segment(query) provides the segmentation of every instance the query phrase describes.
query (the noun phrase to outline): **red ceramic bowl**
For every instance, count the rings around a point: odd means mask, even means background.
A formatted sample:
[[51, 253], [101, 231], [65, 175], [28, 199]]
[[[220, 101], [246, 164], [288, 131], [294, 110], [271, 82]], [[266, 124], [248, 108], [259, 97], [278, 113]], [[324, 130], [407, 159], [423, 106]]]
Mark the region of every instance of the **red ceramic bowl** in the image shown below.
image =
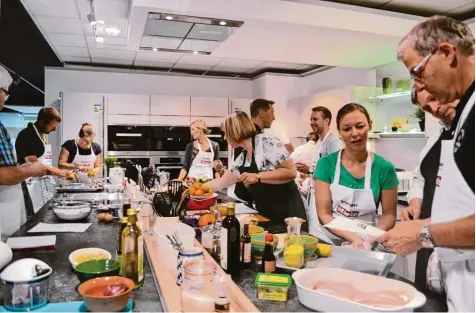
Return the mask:
[[[87, 309], [92, 312], [120, 312], [126, 307], [130, 297], [130, 293], [134, 287], [134, 282], [130, 279], [118, 276], [109, 276], [107, 277], [100, 277], [89, 280], [83, 283], [78, 287], [78, 291], [82, 296]], [[127, 290], [121, 293], [111, 296], [104, 296], [104, 290], [110, 285], [123, 284], [127, 286]]]
[[209, 210], [212, 206], [216, 205], [216, 197], [215, 195], [211, 197], [206, 199], [192, 199], [191, 197], [187, 205], [187, 210], [191, 211], [204, 210]]

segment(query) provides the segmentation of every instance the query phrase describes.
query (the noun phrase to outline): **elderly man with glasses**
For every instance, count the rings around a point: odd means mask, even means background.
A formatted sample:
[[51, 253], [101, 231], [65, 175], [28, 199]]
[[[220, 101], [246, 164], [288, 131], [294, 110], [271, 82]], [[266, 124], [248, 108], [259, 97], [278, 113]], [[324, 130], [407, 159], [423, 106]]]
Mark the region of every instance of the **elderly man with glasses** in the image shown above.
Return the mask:
[[421, 165], [422, 174], [430, 187], [423, 194], [422, 211], [429, 207], [432, 218], [404, 221], [378, 239], [399, 255], [406, 255], [421, 249], [435, 249], [438, 257], [449, 311], [475, 312], [475, 204], [474, 197], [475, 175], [475, 143], [474, 128], [475, 122], [474, 101], [474, 37], [468, 25], [447, 17], [435, 16], [419, 23], [404, 37], [399, 46], [398, 58], [405, 64], [414, 79], [417, 90], [427, 91], [444, 107], [460, 99], [455, 111], [455, 115], [449, 129], [442, 134], [433, 146], [437, 157], [423, 161]]

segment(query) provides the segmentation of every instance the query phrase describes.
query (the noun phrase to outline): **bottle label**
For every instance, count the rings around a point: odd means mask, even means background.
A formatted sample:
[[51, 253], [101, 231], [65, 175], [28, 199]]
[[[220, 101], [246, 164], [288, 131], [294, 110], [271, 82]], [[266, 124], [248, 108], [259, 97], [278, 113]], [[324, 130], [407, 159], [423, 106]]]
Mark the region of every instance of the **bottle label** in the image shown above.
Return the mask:
[[275, 272], [276, 268], [276, 261], [265, 261], [264, 268], [265, 273], [270, 273]]
[[250, 263], [251, 261], [251, 243], [244, 243], [243, 246], [243, 256], [244, 260], [241, 260], [245, 263]]
[[227, 270], [228, 256], [228, 229], [222, 227], [221, 229], [220, 244], [220, 263], [221, 267], [225, 270]]
[[143, 280], [144, 276], [143, 270], [144, 262], [143, 240], [143, 237], [142, 235], [138, 237], [138, 280], [139, 282]]

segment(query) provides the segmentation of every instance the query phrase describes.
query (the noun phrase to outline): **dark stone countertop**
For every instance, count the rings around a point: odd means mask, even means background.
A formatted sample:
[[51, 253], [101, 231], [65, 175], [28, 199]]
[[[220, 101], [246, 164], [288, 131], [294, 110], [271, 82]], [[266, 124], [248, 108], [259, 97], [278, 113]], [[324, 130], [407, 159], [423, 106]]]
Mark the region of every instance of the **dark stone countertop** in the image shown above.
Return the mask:
[[[13, 261], [24, 258], [35, 258], [43, 261], [53, 268], [53, 272], [50, 278], [50, 302], [82, 301], [82, 296], [75, 291], [80, 282], [72, 269], [68, 258], [70, 253], [77, 249], [91, 247], [95, 247], [105, 249], [115, 256], [118, 234], [118, 220], [108, 224], [98, 222], [96, 218], [96, 212], [94, 209], [86, 220], [79, 222], [89, 222], [93, 224], [83, 233], [27, 233], [27, 231], [40, 222], [49, 223], [66, 223], [57, 219], [52, 210], [49, 210], [49, 204], [46, 204], [43, 208], [15, 233], [13, 237], [23, 236], [56, 235], [56, 250], [17, 251], [13, 252]], [[132, 291], [132, 299], [134, 299], [134, 311], [139, 312], [154, 312], [163, 311], [159, 298], [158, 293], [148, 260], [145, 254], [144, 271], [145, 280], [142, 288]], [[0, 290], [0, 304], [3, 304], [3, 286]]]

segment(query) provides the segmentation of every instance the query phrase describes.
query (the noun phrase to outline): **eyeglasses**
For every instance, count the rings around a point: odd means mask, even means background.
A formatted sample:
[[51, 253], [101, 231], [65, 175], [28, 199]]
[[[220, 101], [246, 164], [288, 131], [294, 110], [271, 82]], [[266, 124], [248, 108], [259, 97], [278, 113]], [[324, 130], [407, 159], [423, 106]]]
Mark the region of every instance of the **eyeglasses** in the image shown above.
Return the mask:
[[438, 46], [434, 48], [433, 51], [426, 56], [414, 67], [410, 70], [410, 76], [415, 80], [420, 80], [422, 76], [422, 71], [428, 62], [431, 57], [432, 56], [433, 56], [438, 49]]
[[416, 88], [412, 88], [411, 93], [411, 100], [412, 104], [417, 105], [418, 105], [417, 100], [417, 93]]
[[3, 101], [7, 101], [10, 95], [10, 93], [5, 89], [0, 87], [0, 90], [4, 92], [5, 94], [5, 100]]

